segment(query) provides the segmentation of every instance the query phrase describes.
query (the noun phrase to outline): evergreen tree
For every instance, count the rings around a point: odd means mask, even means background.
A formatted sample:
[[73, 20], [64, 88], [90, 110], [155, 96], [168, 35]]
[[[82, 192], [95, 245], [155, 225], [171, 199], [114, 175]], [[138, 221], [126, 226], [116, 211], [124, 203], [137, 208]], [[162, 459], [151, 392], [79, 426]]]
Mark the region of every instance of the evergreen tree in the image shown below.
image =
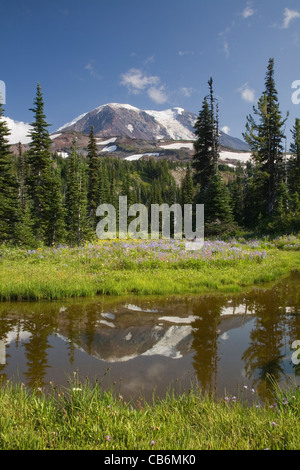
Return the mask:
[[59, 169], [50, 166], [44, 176], [44, 180], [47, 187], [50, 198], [45, 205], [45, 220], [43, 225], [44, 227], [44, 242], [48, 247], [63, 242], [65, 238], [65, 216], [62, 199], [61, 185], [61, 179]]
[[296, 193], [300, 194], [300, 120], [298, 117], [295, 121], [295, 124], [291, 132], [292, 132], [293, 140], [290, 147], [290, 151], [292, 156], [289, 167], [289, 172], [288, 176], [289, 188], [292, 195]]
[[22, 145], [19, 141], [18, 148], [18, 157], [19, 181], [20, 201], [22, 209], [25, 209], [26, 201], [26, 192], [25, 187], [26, 173], [26, 168], [25, 157], [22, 149]]
[[37, 246], [37, 242], [34, 235], [33, 228], [34, 223], [32, 219], [32, 213], [29, 201], [25, 201], [24, 208], [21, 204], [20, 209], [20, 213], [16, 227], [16, 234], [15, 239], [17, 244], [33, 248]]
[[244, 206], [245, 202], [245, 173], [243, 168], [240, 162], [239, 162], [236, 169], [234, 182], [229, 186], [232, 204], [232, 208], [234, 219], [239, 225], [243, 225], [244, 223], [245, 210]]
[[97, 149], [96, 140], [94, 136], [94, 127], [92, 126], [90, 131], [88, 148], [87, 161], [87, 205], [88, 203], [87, 209], [89, 218], [89, 222], [92, 229], [96, 228], [96, 210], [100, 203], [100, 187], [99, 160]]
[[0, 243], [7, 242], [13, 242], [15, 239], [15, 235], [16, 225], [18, 221], [19, 210], [18, 187], [16, 176], [13, 171], [12, 158], [8, 141], [8, 137], [10, 132], [3, 118], [4, 114], [3, 108], [0, 101]]
[[228, 189], [222, 179], [221, 173], [217, 170], [215, 174], [208, 185], [204, 200], [205, 210], [205, 219], [206, 229], [209, 233], [216, 234], [224, 232], [233, 226], [233, 218], [229, 193]]
[[284, 151], [282, 140], [284, 139], [283, 128], [287, 118], [283, 119], [279, 107], [277, 92], [275, 85], [274, 74], [274, 59], [270, 59], [269, 62], [265, 82], [265, 90], [258, 103], [258, 108], [253, 107], [254, 114], [259, 118], [258, 124], [252, 115], [247, 117], [246, 129], [246, 133], [243, 134], [245, 139], [250, 146], [255, 164], [258, 170], [264, 177], [259, 179], [262, 183], [259, 196], [263, 203], [263, 217], [270, 216], [274, 213], [279, 192], [280, 185], [284, 179], [285, 174]]
[[289, 200], [289, 229], [292, 231], [300, 231], [300, 120], [298, 117], [295, 121], [295, 124], [292, 131], [293, 140], [290, 147], [291, 157], [288, 167], [288, 178]]
[[29, 199], [26, 192], [26, 156], [27, 154], [23, 152], [21, 143], [19, 141], [18, 148], [17, 171], [17, 175], [19, 187], [19, 212], [18, 221], [16, 227], [16, 243], [33, 248], [37, 245], [36, 242], [33, 231], [33, 223]]
[[108, 174], [107, 167], [104, 162], [101, 161], [99, 167], [98, 173], [99, 177], [99, 181], [98, 196], [99, 204], [104, 204], [109, 202], [110, 192], [110, 184]]
[[30, 133], [31, 138], [30, 147], [26, 161], [27, 165], [26, 178], [26, 193], [29, 198], [32, 216], [34, 233], [37, 240], [48, 244], [58, 240], [57, 234], [62, 232], [58, 228], [62, 223], [61, 217], [62, 215], [61, 208], [60, 191], [58, 187], [59, 183], [56, 172], [54, 171], [50, 148], [51, 142], [48, 130], [49, 125], [46, 121], [46, 117], [44, 111], [44, 103], [40, 85], [38, 83], [36, 96], [34, 103], [35, 107], [30, 109], [34, 114], [34, 121], [31, 125], [32, 129]]
[[185, 204], [193, 204], [194, 200], [194, 188], [192, 174], [190, 165], [188, 163], [187, 167], [187, 171], [185, 176], [182, 182], [181, 193], [181, 198], [182, 206]]
[[65, 203], [66, 217], [67, 239], [71, 245], [78, 245], [87, 239], [89, 232], [88, 227], [87, 206], [88, 208], [87, 192], [86, 169], [82, 158], [78, 155], [77, 150], [76, 141], [73, 140], [72, 150], [70, 155], [67, 157], [66, 176], [66, 196]]
[[212, 78], [208, 81], [210, 93], [209, 92], [209, 97], [204, 98], [203, 104], [197, 120], [194, 127], [196, 138], [194, 145], [195, 152], [193, 157], [192, 166], [195, 171], [194, 179], [196, 184], [200, 184], [200, 192], [204, 195], [210, 181], [216, 173], [219, 158], [218, 147], [218, 118], [216, 113], [215, 115], [215, 100], [213, 94], [213, 83]]

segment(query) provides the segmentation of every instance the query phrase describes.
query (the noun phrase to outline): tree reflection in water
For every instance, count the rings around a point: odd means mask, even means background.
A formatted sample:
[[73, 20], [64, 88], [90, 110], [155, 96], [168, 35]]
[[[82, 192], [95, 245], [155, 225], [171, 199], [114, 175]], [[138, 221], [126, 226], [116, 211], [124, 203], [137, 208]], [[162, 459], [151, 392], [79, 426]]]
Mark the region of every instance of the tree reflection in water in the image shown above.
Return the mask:
[[[62, 302], [12, 303], [0, 303], [0, 374], [5, 380], [18, 375], [30, 387], [47, 385], [50, 380], [60, 380], [63, 372], [73, 370], [78, 366], [78, 355], [82, 354], [80, 365], [95, 376], [110, 366], [115, 367], [115, 374], [120, 374], [133, 383], [152, 388], [156, 385], [150, 378], [161, 376], [159, 380], [166, 388], [171, 381], [177, 378], [187, 381], [194, 377], [205, 391], [214, 392], [229, 386], [234, 378], [237, 384], [241, 379], [241, 369], [234, 371], [234, 362], [231, 357], [239, 360], [242, 365], [244, 378], [255, 387], [262, 398], [267, 397], [272, 389], [268, 378], [270, 374], [277, 382], [284, 382], [287, 375], [299, 381], [299, 369], [291, 363], [291, 343], [300, 338], [300, 273], [293, 273], [290, 277], [269, 288], [258, 288], [246, 293], [235, 295], [202, 295], [198, 297], [170, 297], [156, 298], [152, 297], [110, 298], [101, 297], [94, 299]], [[229, 338], [226, 351], [230, 351], [230, 358], [223, 358], [222, 338]], [[244, 334], [247, 323], [250, 333]], [[244, 342], [230, 339], [245, 338]], [[81, 370], [82, 376], [87, 371]]]

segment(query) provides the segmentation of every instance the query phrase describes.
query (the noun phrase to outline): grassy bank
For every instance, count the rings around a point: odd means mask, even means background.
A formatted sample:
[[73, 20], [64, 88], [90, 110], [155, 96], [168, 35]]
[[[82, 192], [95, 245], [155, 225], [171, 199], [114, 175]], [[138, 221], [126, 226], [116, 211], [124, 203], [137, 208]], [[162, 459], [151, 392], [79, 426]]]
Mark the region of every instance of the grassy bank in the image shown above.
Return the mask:
[[[273, 404], [257, 405], [254, 391], [243, 390], [240, 397], [226, 397], [218, 401], [204, 397], [196, 391], [176, 397], [168, 395], [165, 399], [155, 401], [151, 404], [142, 401], [133, 406], [124, 402], [121, 396], [115, 398], [111, 392], [102, 392], [98, 385], [74, 383], [69, 389], [53, 389], [48, 395], [41, 391], [30, 391], [21, 385], [13, 385], [9, 383], [0, 389], [0, 449], [19, 450], [68, 449], [145, 450], [149, 449], [158, 450], [216, 450], [265, 450], [295, 450], [300, 448], [300, 390], [285, 394], [278, 392]], [[250, 400], [246, 405], [244, 399]]]
[[150, 295], [175, 294], [195, 294], [207, 292], [238, 292], [249, 286], [264, 282], [274, 281], [288, 274], [294, 269], [300, 269], [300, 237], [279, 238], [275, 240], [234, 240], [229, 242], [217, 241], [207, 241], [201, 250], [187, 251], [181, 241], [107, 241], [74, 248], [63, 246], [33, 250], [5, 247], [0, 247], [0, 300], [23, 300], [60, 299], [74, 297], [92, 297], [99, 294], [115, 295], [138, 294]]

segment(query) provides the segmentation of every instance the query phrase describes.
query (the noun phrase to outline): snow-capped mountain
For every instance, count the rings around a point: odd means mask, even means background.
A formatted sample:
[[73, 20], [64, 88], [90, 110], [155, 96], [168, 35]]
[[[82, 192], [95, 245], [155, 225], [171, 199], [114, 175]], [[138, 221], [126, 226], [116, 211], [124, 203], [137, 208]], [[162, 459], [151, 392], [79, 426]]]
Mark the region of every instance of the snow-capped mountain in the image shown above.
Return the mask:
[[[195, 139], [194, 132], [194, 126], [197, 116], [187, 111], [182, 108], [176, 107], [162, 111], [146, 110], [141, 110], [128, 104], [110, 103], [96, 108], [91, 111], [81, 115], [58, 129], [56, 133], [67, 132], [79, 132], [85, 134], [89, 134], [92, 125], [93, 126], [95, 136], [101, 138], [124, 137], [141, 140], [152, 141], [157, 141], [167, 139], [192, 141]], [[241, 140], [227, 135], [221, 131], [220, 134], [220, 145], [224, 147], [229, 147], [235, 150], [242, 151], [248, 150], [247, 144]]]

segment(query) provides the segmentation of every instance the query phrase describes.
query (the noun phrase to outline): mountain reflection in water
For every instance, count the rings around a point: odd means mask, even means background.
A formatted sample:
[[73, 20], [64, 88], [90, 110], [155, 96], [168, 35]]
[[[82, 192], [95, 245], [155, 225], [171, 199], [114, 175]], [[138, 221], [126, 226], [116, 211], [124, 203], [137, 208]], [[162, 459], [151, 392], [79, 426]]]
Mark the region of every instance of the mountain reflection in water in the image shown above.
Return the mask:
[[[76, 370], [80, 376], [101, 380], [104, 388], [115, 382], [123, 396], [136, 396], [140, 393], [147, 398], [151, 397], [153, 389], [159, 395], [164, 395], [170, 384], [179, 390], [190, 387], [191, 381], [196, 380], [205, 391], [215, 392], [219, 396], [224, 396], [224, 392], [236, 394], [237, 390], [245, 385], [253, 387], [262, 399], [268, 398], [270, 391], [269, 375], [283, 385], [291, 383], [300, 385], [299, 370], [292, 362], [291, 344], [296, 340], [300, 340], [300, 273], [293, 273], [290, 277], [269, 288], [260, 287], [252, 291], [237, 295], [213, 295], [169, 297], [141, 297], [113, 298], [101, 297], [89, 300], [71, 300], [63, 302], [5, 303], [0, 304], [0, 375], [5, 379], [12, 379], [24, 382], [29, 386], [46, 386], [51, 381], [56, 384], [66, 385], [68, 377]], [[108, 366], [111, 370], [106, 374]]]

